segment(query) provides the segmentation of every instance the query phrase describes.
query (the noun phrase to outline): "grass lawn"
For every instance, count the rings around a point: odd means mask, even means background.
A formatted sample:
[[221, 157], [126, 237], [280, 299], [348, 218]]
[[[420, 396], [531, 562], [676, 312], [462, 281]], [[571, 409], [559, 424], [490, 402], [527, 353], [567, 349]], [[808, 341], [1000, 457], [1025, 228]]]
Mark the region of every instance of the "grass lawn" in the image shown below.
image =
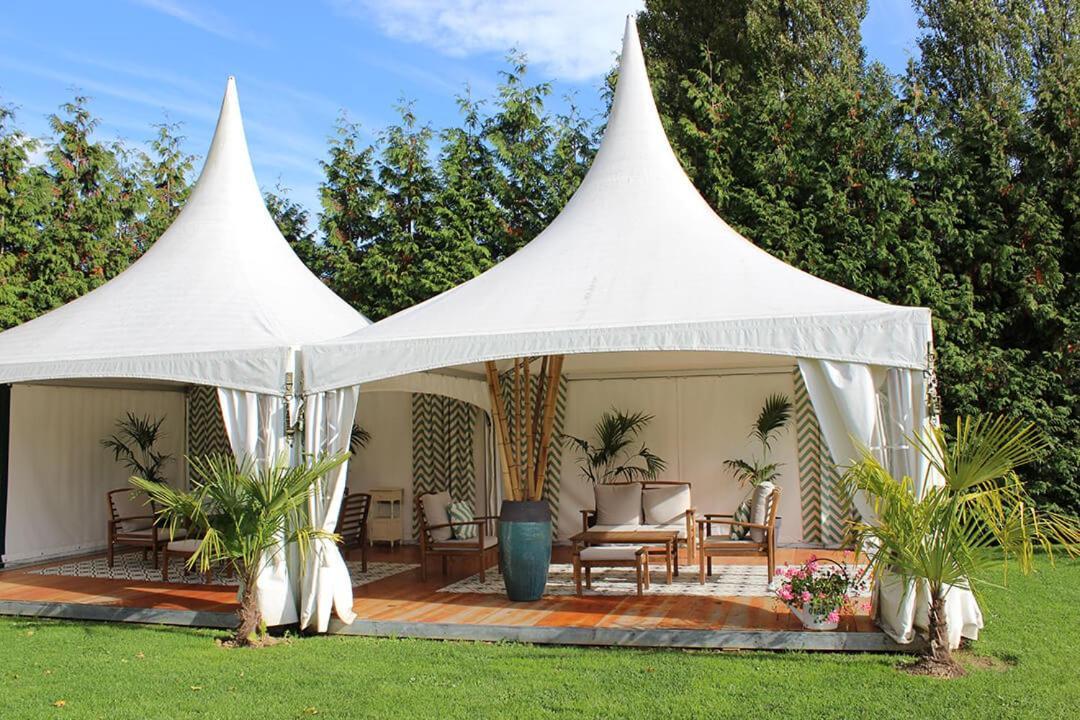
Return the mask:
[[305, 718], [530, 718], [534, 717], [805, 718], [1075, 718], [1080, 712], [1080, 601], [1080, 562], [1064, 560], [1032, 577], [1010, 574], [1008, 589], [990, 592], [986, 631], [972, 652], [993, 661], [953, 682], [912, 676], [896, 671], [897, 664], [911, 660], [898, 656], [778, 653], [725, 653], [555, 648], [518, 645], [326, 637], [303, 638], [261, 650], [228, 650], [213, 643], [220, 633], [171, 628], [0, 618], [0, 718]]

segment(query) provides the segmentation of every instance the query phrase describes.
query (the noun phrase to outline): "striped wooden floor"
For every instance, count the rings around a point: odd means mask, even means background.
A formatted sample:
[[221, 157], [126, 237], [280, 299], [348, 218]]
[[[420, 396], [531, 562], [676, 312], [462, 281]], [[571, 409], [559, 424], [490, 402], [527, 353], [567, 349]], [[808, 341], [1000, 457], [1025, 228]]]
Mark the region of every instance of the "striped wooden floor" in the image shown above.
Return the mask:
[[[699, 646], [708, 633], [773, 633], [787, 638], [782, 646], [799, 646], [807, 634], [783, 605], [765, 597], [624, 596], [546, 597], [533, 603], [513, 603], [501, 595], [469, 593], [442, 593], [437, 590], [476, 571], [474, 562], [451, 561], [448, 576], [443, 576], [436, 561], [430, 564], [427, 581], [421, 580], [418, 568], [355, 588], [354, 608], [359, 621], [349, 628], [337, 626], [331, 630], [352, 634], [412, 634], [435, 637], [501, 638], [559, 642], [589, 641], [584, 644], [633, 644], [636, 636], [641, 644], [680, 644], [668, 639], [673, 631], [697, 631], [697, 635], [675, 632], [677, 637], [696, 638], [689, 646]], [[35, 575], [31, 571], [39, 566], [0, 571], [0, 613], [79, 617], [93, 607], [87, 617], [197, 625], [199, 616], [208, 625], [227, 624], [228, 616], [236, 607], [235, 587], [177, 584]], [[882, 637], [862, 607], [854, 617], [845, 619], [835, 636], [865, 635], [854, 639], [882, 650], [872, 638]], [[416, 547], [402, 547], [393, 551], [376, 549], [368, 555], [371, 560], [418, 563]], [[825, 557], [829, 552], [787, 548], [779, 550], [778, 564], [802, 562], [812, 552]], [[568, 562], [569, 549], [556, 546], [553, 561]], [[654, 575], [654, 582], [663, 576], [659, 568]], [[756, 641], [748, 646], [774, 646]]]

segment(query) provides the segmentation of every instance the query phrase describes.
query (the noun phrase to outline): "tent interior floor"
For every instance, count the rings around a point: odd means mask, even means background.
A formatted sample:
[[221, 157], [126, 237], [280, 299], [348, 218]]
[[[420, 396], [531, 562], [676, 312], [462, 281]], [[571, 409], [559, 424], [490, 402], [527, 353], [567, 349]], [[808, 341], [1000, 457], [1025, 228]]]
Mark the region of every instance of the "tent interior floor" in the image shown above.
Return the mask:
[[[845, 617], [836, 632], [806, 632], [784, 605], [767, 596], [700, 596], [673, 594], [618, 595], [546, 596], [537, 602], [515, 603], [496, 593], [439, 591], [476, 573], [474, 559], [450, 559], [448, 575], [443, 576], [438, 559], [432, 559], [425, 582], [415, 567], [354, 588], [356, 621], [347, 627], [335, 621], [329, 630], [339, 634], [493, 641], [510, 640], [541, 643], [654, 647], [894, 651], [911, 649], [898, 647], [874, 626], [862, 601], [856, 603], [856, 615]], [[235, 586], [154, 582], [38, 574], [42, 568], [60, 564], [55, 562], [0, 571], [0, 614], [218, 627], [230, 627], [237, 604]], [[392, 550], [376, 547], [369, 552], [369, 562], [418, 564], [418, 548], [406, 545]], [[803, 562], [812, 553], [840, 558], [839, 553], [785, 547], [778, 550], [778, 564]], [[570, 548], [555, 546], [552, 563], [569, 563]], [[653, 588], [663, 581], [663, 566], [653, 566]], [[697, 568], [684, 563], [682, 573], [696, 573]], [[744, 565], [755, 560], [732, 560]]]

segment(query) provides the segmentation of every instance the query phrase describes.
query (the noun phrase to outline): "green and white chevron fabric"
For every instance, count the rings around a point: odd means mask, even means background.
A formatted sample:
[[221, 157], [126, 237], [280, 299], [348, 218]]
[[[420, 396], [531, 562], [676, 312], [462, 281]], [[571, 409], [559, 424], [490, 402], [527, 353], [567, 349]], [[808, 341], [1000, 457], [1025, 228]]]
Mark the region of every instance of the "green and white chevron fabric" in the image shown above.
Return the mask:
[[191, 457], [202, 457], [214, 454], [230, 454], [231, 450], [219, 403], [217, 389], [209, 386], [192, 386], [187, 393], [187, 441], [186, 456]]
[[[473, 451], [474, 424], [476, 408], [469, 403], [437, 395], [414, 393], [412, 397], [412, 460], [414, 496], [448, 489], [453, 500], [467, 503], [469, 507], [476, 507], [476, 481]], [[418, 534], [419, 520], [414, 511], [413, 524], [414, 537]]]
[[849, 498], [840, 489], [840, 476], [824, 441], [817, 418], [800, 371], [796, 368], [793, 374], [796, 434], [802, 519], [803, 541], [837, 545], [843, 541], [846, 523], [855, 516]]

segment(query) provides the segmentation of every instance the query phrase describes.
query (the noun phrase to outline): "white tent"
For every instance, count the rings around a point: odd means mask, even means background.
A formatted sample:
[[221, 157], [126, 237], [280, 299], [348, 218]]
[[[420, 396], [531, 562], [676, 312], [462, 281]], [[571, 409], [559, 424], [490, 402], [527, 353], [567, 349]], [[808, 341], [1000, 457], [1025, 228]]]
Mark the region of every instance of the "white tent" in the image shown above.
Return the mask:
[[[303, 347], [304, 385], [308, 393], [355, 385], [407, 373], [444, 368], [466, 376], [481, 377], [478, 362], [566, 353], [564, 372], [652, 373], [797, 362], [833, 460], [844, 465], [854, 457], [856, 443], [880, 448], [916, 476], [917, 460], [901, 438], [928, 423], [926, 395], [932, 337], [929, 309], [894, 306], [868, 298], [788, 266], [743, 238], [714, 213], [684, 173], [667, 140], [654, 103], [633, 19], [627, 22], [617, 89], [601, 147], [586, 177], [561, 214], [537, 238], [507, 260], [469, 282], [349, 336]], [[910, 641], [915, 618], [912, 594], [902, 605], [894, 602], [882, 622], [899, 641]], [[974, 602], [955, 593], [950, 628], [971, 636], [982, 625]]]
[[[73, 384], [109, 383], [114, 387], [172, 384], [216, 386], [233, 452], [269, 461], [288, 449], [287, 426], [295, 427], [299, 386], [289, 390], [301, 344], [342, 335], [370, 324], [310, 273], [289, 247], [266, 208], [249, 157], [234, 80], [229, 78], [217, 126], [202, 172], [182, 212], [148, 252], [119, 275], [87, 295], [34, 320], [0, 334], [0, 383], [63, 381]], [[331, 599], [321, 598], [314, 587], [324, 568], [348, 575], [339, 553], [329, 542], [312, 554], [320, 561], [303, 579], [279, 552], [260, 578], [260, 603], [267, 623], [313, 622], [324, 629], [329, 602], [334, 601], [342, 618], [351, 618], [351, 588], [348, 584]], [[350, 390], [309, 398], [302, 449], [311, 452], [345, 449], [356, 401]], [[341, 499], [340, 487], [336, 493], [315, 493], [310, 510], [322, 525], [333, 525]], [[326, 433], [325, 412], [350, 419], [340, 436]]]
[[265, 206], [249, 158], [234, 79], [229, 78], [215, 134], [201, 174], [181, 214], [146, 254], [115, 278], [84, 296], [0, 335], [0, 383], [80, 378], [147, 379], [206, 385], [282, 395], [291, 347], [337, 336], [365, 326], [368, 322], [311, 274], [287, 244]]

